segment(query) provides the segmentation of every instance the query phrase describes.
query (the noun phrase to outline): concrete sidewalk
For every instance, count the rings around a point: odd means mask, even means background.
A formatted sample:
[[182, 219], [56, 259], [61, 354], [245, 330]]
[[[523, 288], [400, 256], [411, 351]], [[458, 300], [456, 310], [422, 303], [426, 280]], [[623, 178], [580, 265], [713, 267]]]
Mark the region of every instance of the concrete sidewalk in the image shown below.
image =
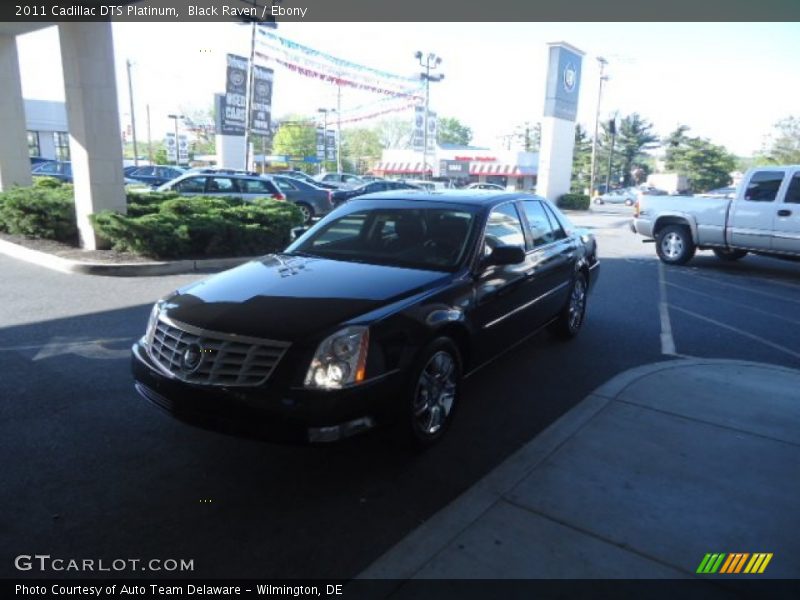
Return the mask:
[[[800, 570], [800, 371], [762, 364], [715, 360], [681, 359], [639, 367], [619, 375], [601, 387], [361, 573], [359, 579], [562, 578], [799, 578]], [[695, 574], [706, 553], [774, 553], [763, 575]]]

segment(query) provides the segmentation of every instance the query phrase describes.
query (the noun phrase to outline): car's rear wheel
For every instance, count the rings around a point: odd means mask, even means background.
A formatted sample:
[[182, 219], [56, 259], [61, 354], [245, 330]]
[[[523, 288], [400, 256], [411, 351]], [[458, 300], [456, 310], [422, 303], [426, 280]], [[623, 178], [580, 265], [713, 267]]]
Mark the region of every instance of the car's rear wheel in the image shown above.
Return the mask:
[[572, 284], [567, 302], [554, 323], [551, 328], [555, 334], [564, 339], [570, 339], [576, 336], [579, 332], [584, 322], [588, 292], [588, 282], [586, 276], [583, 272], [578, 272], [575, 277]]
[[409, 388], [404, 400], [403, 431], [405, 439], [415, 449], [424, 449], [438, 442], [450, 426], [456, 408], [461, 386], [462, 367], [460, 354], [456, 346], [449, 338], [441, 337], [430, 343], [421, 353], [412, 371]]
[[628, 206], [633, 206], [634, 202], [631, 198], [625, 200], [625, 205]]
[[726, 261], [735, 261], [740, 259], [746, 256], [749, 253], [745, 250], [723, 249], [716, 248], [712, 250], [716, 256], [720, 259]]
[[656, 236], [656, 250], [659, 257], [665, 264], [682, 265], [689, 261], [694, 255], [696, 251], [696, 247], [692, 238], [691, 233], [688, 227], [681, 225], [668, 225], [659, 231]]
[[314, 216], [314, 212], [312, 208], [308, 204], [304, 203], [297, 203], [296, 205], [300, 210], [302, 214], [303, 218], [303, 223], [306, 224], [310, 223]]

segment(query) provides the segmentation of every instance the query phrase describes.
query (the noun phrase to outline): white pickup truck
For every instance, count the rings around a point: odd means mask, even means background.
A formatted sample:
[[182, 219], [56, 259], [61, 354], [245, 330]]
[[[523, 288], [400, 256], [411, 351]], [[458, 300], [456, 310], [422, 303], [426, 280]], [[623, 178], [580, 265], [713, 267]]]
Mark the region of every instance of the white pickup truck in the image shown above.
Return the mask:
[[710, 249], [722, 260], [738, 260], [749, 252], [782, 258], [800, 259], [800, 165], [789, 166], [761, 167], [749, 170], [741, 182], [733, 199], [692, 196], [654, 196], [642, 195], [638, 198], [631, 227], [633, 231], [655, 241], [658, 256], [665, 263], [679, 265], [688, 262], [698, 250]]

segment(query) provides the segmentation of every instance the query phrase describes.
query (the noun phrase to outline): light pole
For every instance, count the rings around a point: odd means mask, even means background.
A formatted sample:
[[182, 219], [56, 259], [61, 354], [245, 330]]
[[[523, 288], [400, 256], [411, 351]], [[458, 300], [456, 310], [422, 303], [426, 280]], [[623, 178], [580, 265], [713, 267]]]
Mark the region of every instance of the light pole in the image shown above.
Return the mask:
[[608, 61], [602, 57], [596, 57], [600, 67], [599, 87], [595, 125], [591, 159], [590, 180], [589, 196], [591, 198], [594, 192], [596, 173], [596, 157], [598, 138], [602, 94], [604, 81], [608, 81], [608, 77], [604, 73]]
[[423, 138], [423, 180], [428, 178], [427, 158], [428, 146], [428, 120], [430, 93], [430, 82], [439, 82], [444, 79], [444, 74], [431, 75], [430, 71], [435, 69], [442, 63], [442, 58], [437, 56], [433, 53], [428, 53], [423, 62], [423, 53], [420, 51], [416, 51], [415, 56], [421, 66], [425, 68], [425, 72], [420, 73], [420, 77], [425, 83], [425, 105], [423, 121], [424, 125]]
[[132, 84], [131, 73], [131, 68], [132, 64], [129, 58], [126, 62], [130, 104], [132, 136], [133, 140], [134, 162], [134, 166], [138, 166], [138, 154], [136, 130], [134, 107], [134, 101]]
[[327, 134], [327, 118], [329, 113], [336, 113], [338, 114], [336, 109], [319, 108], [317, 112], [323, 114], [323, 159], [320, 166], [320, 173], [321, 173], [327, 160], [328, 137]]
[[179, 149], [178, 126], [178, 120], [184, 118], [184, 115], [173, 114], [169, 114], [167, 117], [174, 120], [175, 139], [174, 138], [175, 148], [175, 165], [179, 167]]

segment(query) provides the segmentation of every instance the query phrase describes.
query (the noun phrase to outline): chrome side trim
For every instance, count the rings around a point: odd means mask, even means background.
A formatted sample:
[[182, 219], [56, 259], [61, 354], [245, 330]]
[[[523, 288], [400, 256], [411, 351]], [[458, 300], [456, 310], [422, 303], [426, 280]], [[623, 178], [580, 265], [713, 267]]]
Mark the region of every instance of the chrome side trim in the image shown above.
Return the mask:
[[501, 322], [511, 316], [527, 308], [549, 296], [568, 285], [569, 282], [565, 282], [558, 285], [547, 292], [521, 306], [520, 306], [496, 319], [484, 325], [483, 328], [486, 329], [491, 327]]
[[250, 344], [263, 344], [280, 347], [287, 348], [291, 345], [291, 343], [263, 338], [252, 337], [235, 334], [220, 332], [206, 329], [190, 325], [183, 322], [168, 318], [162, 313], [158, 319], [169, 325], [190, 334], [199, 336], [212, 337], [229, 341]]

